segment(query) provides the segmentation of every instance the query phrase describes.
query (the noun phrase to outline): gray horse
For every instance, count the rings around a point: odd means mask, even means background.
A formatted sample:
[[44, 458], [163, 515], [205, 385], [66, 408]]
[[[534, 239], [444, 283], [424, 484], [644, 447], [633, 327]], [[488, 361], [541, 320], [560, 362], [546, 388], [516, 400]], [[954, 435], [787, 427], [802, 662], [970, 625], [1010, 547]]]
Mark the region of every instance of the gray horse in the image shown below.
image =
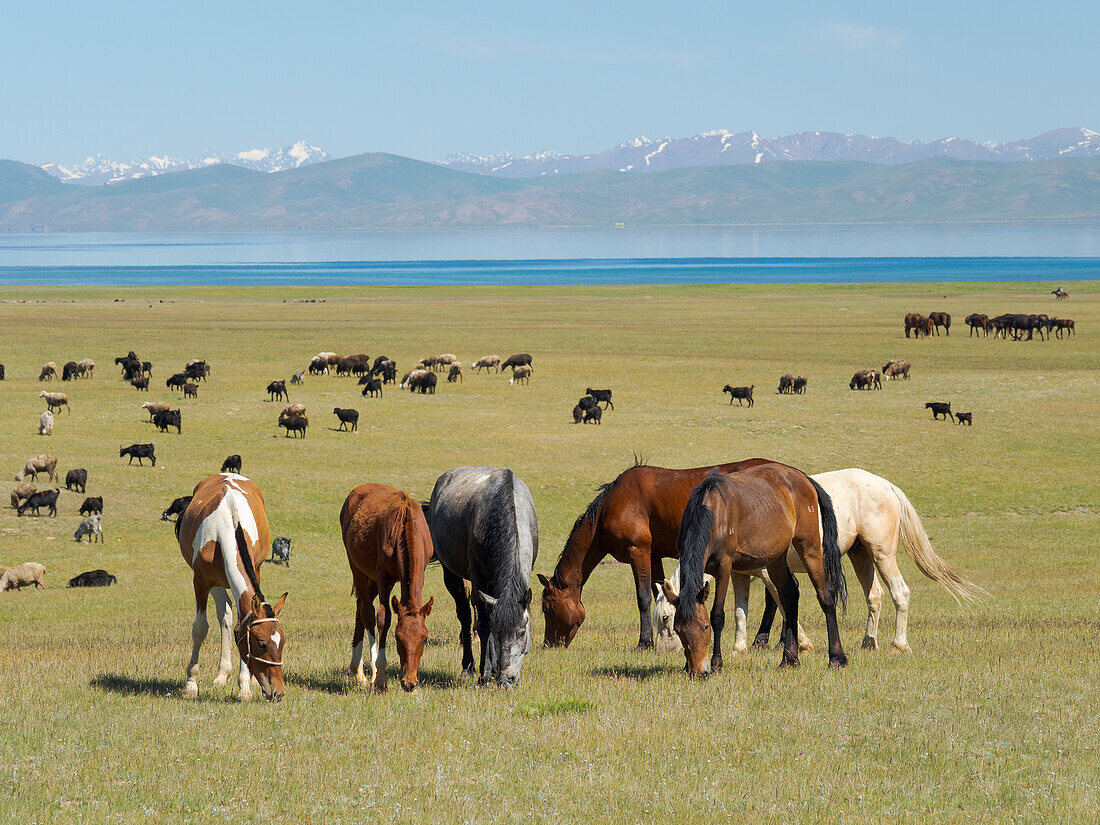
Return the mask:
[[455, 601], [463, 650], [462, 671], [473, 672], [470, 600], [463, 580], [470, 581], [477, 606], [478, 635], [481, 641], [480, 684], [496, 681], [505, 688], [518, 684], [523, 658], [531, 647], [530, 610], [532, 595], [529, 580], [537, 554], [538, 528], [533, 501], [528, 487], [508, 469], [477, 466], [453, 468], [436, 481], [427, 513], [436, 556], [443, 566], [444, 582]]

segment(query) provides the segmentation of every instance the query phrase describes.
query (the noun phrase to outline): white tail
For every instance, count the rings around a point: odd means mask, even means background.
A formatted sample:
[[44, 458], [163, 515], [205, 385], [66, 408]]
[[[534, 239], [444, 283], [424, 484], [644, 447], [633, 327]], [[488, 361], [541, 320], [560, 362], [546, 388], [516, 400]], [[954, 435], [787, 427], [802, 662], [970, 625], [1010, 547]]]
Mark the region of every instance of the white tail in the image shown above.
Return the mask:
[[902, 545], [913, 559], [921, 573], [944, 586], [957, 603], [975, 602], [990, 595], [987, 591], [965, 578], [960, 572], [945, 561], [937, 554], [926, 533], [919, 515], [902, 490], [890, 484], [901, 505], [900, 531]]

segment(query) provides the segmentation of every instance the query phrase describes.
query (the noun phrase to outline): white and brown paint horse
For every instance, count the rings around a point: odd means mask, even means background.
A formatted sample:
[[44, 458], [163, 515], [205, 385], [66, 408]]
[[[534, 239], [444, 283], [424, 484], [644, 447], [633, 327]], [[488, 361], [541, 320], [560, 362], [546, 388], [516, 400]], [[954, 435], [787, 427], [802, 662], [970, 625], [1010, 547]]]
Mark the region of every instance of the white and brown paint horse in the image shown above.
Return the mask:
[[[278, 617], [287, 599], [285, 592], [273, 607], [265, 601], [259, 585], [258, 571], [268, 552], [270, 534], [262, 493], [252, 481], [235, 473], [220, 473], [205, 478], [196, 486], [190, 503], [177, 522], [176, 528], [181, 554], [194, 572], [196, 615], [192, 630], [193, 651], [187, 670], [187, 679], [184, 695], [192, 699], [198, 696], [197, 680], [199, 651], [208, 631], [206, 611], [209, 596], [213, 594], [221, 633], [221, 659], [214, 687], [227, 684], [232, 665], [231, 630], [240, 658], [238, 698], [244, 701], [251, 698], [250, 675], [255, 676], [266, 699], [278, 701], [285, 691], [281, 660], [287, 640]], [[233, 602], [238, 608], [238, 623], [231, 628]]]
[[[422, 593], [426, 567], [433, 554], [432, 539], [421, 505], [405, 493], [383, 484], [362, 484], [349, 493], [340, 513], [342, 535], [352, 575], [356, 609], [350, 670], [362, 686], [372, 684], [375, 690], [384, 691], [386, 687], [386, 638], [393, 614], [397, 614], [396, 640], [401, 667], [400, 679], [403, 689], [411, 692], [417, 688], [419, 664], [427, 641], [426, 619], [432, 609], [434, 598], [422, 604]], [[363, 632], [368, 636], [370, 680], [363, 673]], [[399, 585], [400, 596], [389, 596], [395, 585]], [[376, 612], [373, 603], [377, 596], [379, 603]]]
[[[848, 556], [865, 593], [869, 613], [862, 648], [876, 649], [883, 593], [879, 577], [885, 582], [895, 607], [896, 618], [893, 648], [908, 653], [907, 625], [910, 593], [898, 566], [897, 557], [899, 541], [925, 576], [943, 585], [957, 602], [972, 601], [986, 595], [985, 591], [968, 580], [938, 555], [928, 538], [919, 515], [903, 491], [887, 480], [862, 469], [852, 468], [812, 476], [831, 497], [836, 515], [839, 551]], [[750, 576], [761, 577], [769, 591], [762, 623], [752, 646], [766, 646], [777, 605], [774, 587], [765, 569], [731, 577], [735, 596], [735, 618], [734, 653], [747, 652], [747, 610]], [[654, 624], [670, 624], [674, 608], [655, 585], [658, 595], [654, 610]], [[813, 643], [799, 624], [796, 631], [800, 650], [813, 651]], [[789, 549], [786, 561], [793, 572], [805, 572], [796, 553]], [[672, 593], [679, 593], [678, 567], [670, 581]]]

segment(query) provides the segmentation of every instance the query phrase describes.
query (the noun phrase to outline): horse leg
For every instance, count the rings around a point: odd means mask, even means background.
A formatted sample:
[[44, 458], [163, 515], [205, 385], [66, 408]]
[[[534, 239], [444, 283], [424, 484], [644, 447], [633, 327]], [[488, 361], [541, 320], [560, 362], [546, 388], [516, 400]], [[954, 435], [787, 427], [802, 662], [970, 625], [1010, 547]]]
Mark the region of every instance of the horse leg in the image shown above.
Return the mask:
[[218, 673], [213, 683], [213, 687], [222, 687], [227, 683], [231, 672], [233, 659], [232, 622], [232, 605], [229, 593], [226, 589], [218, 587], [212, 590], [219, 625], [221, 641], [221, 652]]
[[652, 596], [651, 585], [652, 579], [650, 553], [649, 548], [642, 548], [635, 545], [629, 548], [629, 555], [632, 560], [631, 567], [635, 582], [640, 624], [639, 640], [637, 646], [638, 650], [653, 649], [652, 604]]
[[769, 575], [776, 589], [779, 603], [783, 605], [783, 627], [781, 633], [781, 641], [783, 650], [780, 669], [799, 665], [795, 627], [797, 623], [798, 607], [798, 582], [789, 569], [784, 556], [768, 565]]
[[731, 572], [728, 564], [724, 564], [717, 572], [715, 594], [710, 616], [713, 633], [713, 648], [711, 662], [710, 674], [713, 675], [721, 671], [722, 667], [721, 637], [725, 621], [725, 601], [731, 577]]
[[460, 641], [462, 645], [462, 673], [472, 673], [474, 666], [471, 632], [472, 619], [469, 599], [467, 595], [463, 579], [444, 567], [443, 572], [444, 583], [455, 602], [456, 614], [460, 624]]
[[753, 648], [766, 648], [769, 642], [770, 632], [774, 619], [777, 607], [777, 600], [773, 594], [774, 584], [766, 580], [765, 603], [760, 624], [752, 645]]
[[194, 584], [196, 607], [196, 614], [192, 629], [192, 636], [193, 648], [191, 658], [187, 668], [187, 678], [183, 695], [188, 698], [197, 698], [198, 692], [197, 682], [199, 653], [208, 631], [208, 623], [206, 613], [209, 591], [196, 572], [194, 579]]
[[865, 594], [868, 608], [868, 618], [862, 648], [873, 650], [878, 648], [877, 638], [881, 612], [882, 594], [882, 588], [876, 577], [873, 559], [866, 549], [860, 542], [856, 542], [847, 554]]
[[385, 649], [386, 639], [392, 618], [392, 611], [389, 605], [390, 593], [393, 586], [393, 582], [378, 582], [377, 587], [377, 594], [379, 598], [379, 603], [376, 614], [377, 630], [377, 640], [372, 635], [369, 640], [371, 644], [371, 672], [374, 688], [380, 692], [384, 692], [386, 688], [386, 669], [387, 663]]
[[750, 579], [748, 575], [739, 573], [732, 573], [732, 580], [735, 603], [734, 616], [735, 620], [733, 654], [745, 653], [748, 651], [747, 640], [747, 612], [750, 584]]
[[483, 602], [477, 605], [476, 615], [477, 619], [480, 650], [480, 664], [478, 684], [482, 686], [492, 684], [494, 680], [491, 667], [488, 658], [488, 653], [490, 633], [491, 612], [493, 608]]
[[[771, 580], [766, 568], [760, 570], [760, 576], [765, 585], [768, 597], [766, 601], [765, 610], [769, 609], [767, 602], [771, 601], [771, 617], [768, 618], [766, 628], [762, 619], [761, 628], [764, 632], [764, 641], [762, 646], [766, 646], [770, 632], [772, 618], [777, 607], [781, 615], [785, 614], [775, 586]], [[798, 648], [800, 652], [812, 653], [816, 649], [800, 623], [796, 621], [795, 625]], [[796, 554], [792, 554], [788, 549], [788, 567], [796, 567], [799, 560]]]
[[356, 602], [355, 620], [352, 644], [352, 656], [349, 670], [360, 685], [366, 687], [371, 683], [363, 673], [363, 641], [365, 632], [368, 638], [368, 654], [370, 658], [372, 679], [374, 675], [373, 664], [375, 652], [375, 618], [373, 603], [376, 593], [376, 585], [364, 574], [353, 574], [353, 579]]
[[818, 522], [815, 518], [810, 535], [796, 534], [794, 538], [795, 548], [815, 589], [819, 604], [825, 616], [828, 637], [829, 667], [834, 668], [847, 666], [847, 658], [844, 653], [840, 638], [834, 597], [827, 585], [822, 547], [820, 543]]
[[[897, 539], [895, 534], [892, 543], [872, 548], [874, 563], [880, 576], [885, 581], [895, 608], [896, 620], [893, 647], [902, 652], [911, 652], [907, 639], [907, 624], [910, 595], [910, 590], [906, 584], [897, 563], [896, 555]], [[896, 548], [891, 553], [883, 547], [891, 547]]]

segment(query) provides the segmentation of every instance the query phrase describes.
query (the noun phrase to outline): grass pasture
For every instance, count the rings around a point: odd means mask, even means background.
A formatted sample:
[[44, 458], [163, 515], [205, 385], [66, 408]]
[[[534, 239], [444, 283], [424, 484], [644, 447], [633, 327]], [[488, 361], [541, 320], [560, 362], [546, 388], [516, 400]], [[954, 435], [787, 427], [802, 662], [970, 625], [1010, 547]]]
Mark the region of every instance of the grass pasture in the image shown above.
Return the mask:
[[[60, 470], [88, 468], [88, 494], [105, 496], [104, 546], [73, 543], [81, 494], [62, 492], [58, 518], [28, 518], [0, 506], [0, 563], [44, 562], [50, 589], [0, 595], [0, 818], [14, 822], [565, 822], [712, 821], [907, 822], [1095, 822], [1100, 805], [1100, 514], [1100, 288], [1090, 282], [1065, 285], [1073, 297], [1060, 305], [1037, 284], [359, 289], [5, 289], [1, 305], [0, 468], [8, 488], [28, 455], [58, 454]], [[551, 572], [575, 516], [636, 454], [663, 466], [696, 466], [755, 456], [773, 457], [813, 472], [857, 466], [887, 477], [909, 494], [939, 552], [993, 594], [983, 607], [961, 610], [904, 555], [899, 562], [912, 592], [909, 656], [890, 651], [894, 609], [885, 604], [878, 652], [860, 650], [865, 614], [858, 586], [840, 625], [850, 667], [827, 672], [822, 616], [804, 586], [801, 619], [819, 646], [797, 671], [779, 673], [777, 650], [728, 657], [719, 677], [691, 683], [680, 656], [635, 653], [637, 617], [629, 568], [605, 563], [584, 589], [588, 618], [569, 650], [543, 650], [541, 614], [533, 616], [534, 645], [517, 690], [478, 689], [459, 673], [458, 623], [437, 567], [430, 570], [425, 596], [435, 596], [418, 693], [406, 696], [396, 681], [392, 640], [390, 690], [382, 696], [361, 691], [347, 673], [354, 601], [337, 519], [345, 495], [357, 483], [379, 480], [427, 497], [438, 474], [461, 463], [509, 466], [532, 487], [540, 522], [539, 572]], [[294, 537], [291, 569], [265, 565], [260, 575], [269, 597], [287, 590], [287, 696], [280, 705], [235, 703], [232, 688], [210, 689], [218, 655], [215, 630], [204, 647], [198, 701], [181, 699], [193, 615], [190, 575], [160, 511], [235, 452], [265, 493], [273, 534]], [[285, 440], [263, 390], [269, 380], [288, 377], [319, 350], [391, 355], [402, 372], [421, 356], [454, 351], [467, 367], [466, 381], [421, 398], [387, 387], [383, 399], [360, 399], [354, 379], [310, 376], [290, 397], [310, 406], [309, 437]], [[1077, 320], [1076, 342], [970, 340], [962, 318], [971, 312], [1045, 312]], [[154, 433], [139, 404], [172, 397], [163, 381], [190, 357], [207, 358], [214, 370], [195, 401], [182, 401], [183, 435]], [[474, 358], [531, 351], [535, 373], [527, 388], [468, 371]], [[913, 361], [912, 381], [887, 383], [881, 392], [848, 391], [856, 368], [880, 367], [892, 356]], [[615, 407], [598, 426], [573, 426], [569, 411], [586, 386], [614, 388]], [[950, 311], [952, 337], [907, 341], [901, 331], [905, 311]], [[112, 359], [131, 349], [155, 364], [151, 392], [139, 394], [120, 381]], [[39, 385], [39, 366], [88, 357], [98, 363], [93, 380]], [[69, 393], [73, 412], [59, 413], [52, 438], [36, 436], [42, 388]], [[109, 590], [67, 590], [67, 578], [100, 566], [120, 578]], [[935, 421], [922, 405], [934, 399], [975, 414], [973, 429]], [[157, 444], [157, 468], [126, 466], [116, 448], [145, 440]], [[719, 392], [724, 384], [755, 384], [756, 405], [740, 409]], [[786, 371], [810, 377], [806, 396], [777, 396], [778, 377]], [[335, 432], [334, 405], [360, 409], [359, 434]], [[749, 613], [753, 630], [763, 599], [757, 584]]]

